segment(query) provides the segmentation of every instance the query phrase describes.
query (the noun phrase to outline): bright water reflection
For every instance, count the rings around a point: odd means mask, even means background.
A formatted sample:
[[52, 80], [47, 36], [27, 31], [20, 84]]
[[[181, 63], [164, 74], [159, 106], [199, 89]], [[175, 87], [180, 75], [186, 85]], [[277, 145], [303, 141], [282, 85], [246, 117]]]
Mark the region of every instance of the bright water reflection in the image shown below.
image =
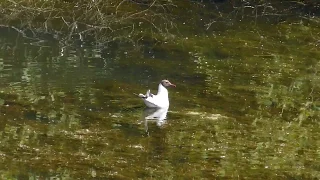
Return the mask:
[[167, 115], [168, 111], [168, 108], [145, 108], [142, 114], [142, 121], [144, 122], [145, 126], [146, 133], [148, 130], [148, 122], [152, 121], [156, 121], [157, 126], [159, 126], [159, 127], [165, 124], [166, 122]]

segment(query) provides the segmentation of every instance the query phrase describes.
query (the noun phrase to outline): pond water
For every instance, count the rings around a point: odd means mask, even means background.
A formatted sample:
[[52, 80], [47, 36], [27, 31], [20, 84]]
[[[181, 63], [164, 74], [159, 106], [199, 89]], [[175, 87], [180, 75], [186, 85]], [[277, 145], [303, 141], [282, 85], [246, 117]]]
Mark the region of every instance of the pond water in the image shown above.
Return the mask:
[[[262, 179], [320, 179], [320, 171], [319, 84], [319, 50], [320, 28], [316, 23], [292, 20], [285, 23], [273, 24], [236, 22], [228, 28], [206, 32], [176, 36], [175, 43], [165, 42], [153, 44], [147, 39], [138, 46], [132, 46], [125, 43], [115, 42], [103, 44], [81, 43], [70, 46], [60, 44], [53, 39], [39, 40], [25, 38], [18, 32], [10, 28], [1, 28], [0, 41], [0, 165], [1, 179], [180, 179]], [[145, 120], [146, 111], [143, 102], [133, 93], [144, 93], [150, 88], [154, 94], [161, 79], [168, 79], [178, 87], [169, 89], [170, 107], [167, 113], [167, 119], [160, 121]]]

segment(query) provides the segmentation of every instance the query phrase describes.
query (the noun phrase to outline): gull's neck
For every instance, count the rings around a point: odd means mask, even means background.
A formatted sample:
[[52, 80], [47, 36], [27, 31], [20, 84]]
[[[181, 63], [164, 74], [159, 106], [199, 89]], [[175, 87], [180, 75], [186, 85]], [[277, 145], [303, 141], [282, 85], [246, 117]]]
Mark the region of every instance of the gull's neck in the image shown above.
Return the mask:
[[157, 95], [164, 96], [168, 97], [168, 90], [160, 83], [158, 87], [158, 91]]

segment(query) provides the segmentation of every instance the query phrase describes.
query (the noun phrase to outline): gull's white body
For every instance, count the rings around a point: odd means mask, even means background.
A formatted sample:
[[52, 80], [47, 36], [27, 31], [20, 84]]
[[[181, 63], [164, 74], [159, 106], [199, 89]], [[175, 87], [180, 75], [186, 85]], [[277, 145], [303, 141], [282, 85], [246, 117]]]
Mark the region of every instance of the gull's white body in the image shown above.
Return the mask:
[[168, 112], [168, 108], [146, 108], [144, 111], [144, 118], [147, 120], [157, 120], [162, 121], [166, 119], [167, 113]]
[[141, 94], [137, 95], [142, 98], [147, 107], [154, 108], [168, 108], [169, 106], [169, 101], [168, 92], [167, 88], [163, 85], [164, 83], [167, 87], [170, 86], [174, 86], [175, 88], [175, 85], [166, 80], [164, 80], [159, 84], [158, 89], [158, 93], [155, 95], [150, 93], [150, 91], [149, 89], [145, 95]]
[[169, 103], [168, 90], [160, 83], [158, 87], [158, 91], [157, 95], [151, 94], [149, 89], [146, 94], [147, 95], [139, 94], [139, 95], [143, 100], [147, 107], [156, 108], [165, 108], [169, 107]]

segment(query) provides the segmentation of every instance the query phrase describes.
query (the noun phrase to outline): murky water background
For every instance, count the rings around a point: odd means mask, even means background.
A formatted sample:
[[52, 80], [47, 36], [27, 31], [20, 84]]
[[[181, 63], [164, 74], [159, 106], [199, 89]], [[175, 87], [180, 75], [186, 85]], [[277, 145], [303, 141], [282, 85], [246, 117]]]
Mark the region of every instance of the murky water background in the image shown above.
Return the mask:
[[[184, 46], [180, 49], [167, 47], [167, 43], [152, 45], [147, 39], [139, 47], [117, 42], [107, 44], [83, 43], [67, 46], [50, 39], [43, 41], [37, 41], [24, 38], [21, 34], [9, 28], [2, 28], [0, 36], [0, 167], [1, 179], [175, 179], [213, 179], [217, 178], [236, 179], [315, 179], [320, 178], [319, 142], [319, 80], [318, 76], [319, 62], [319, 26], [311, 23], [293, 21], [292, 23], [267, 25], [238, 22], [234, 25], [229, 24], [231, 28], [184, 37], [177, 37], [176, 41]], [[158, 82], [166, 77], [178, 87], [169, 90], [171, 102], [166, 121], [144, 121], [144, 103], [132, 93], [143, 93], [150, 88], [156, 93]]]

